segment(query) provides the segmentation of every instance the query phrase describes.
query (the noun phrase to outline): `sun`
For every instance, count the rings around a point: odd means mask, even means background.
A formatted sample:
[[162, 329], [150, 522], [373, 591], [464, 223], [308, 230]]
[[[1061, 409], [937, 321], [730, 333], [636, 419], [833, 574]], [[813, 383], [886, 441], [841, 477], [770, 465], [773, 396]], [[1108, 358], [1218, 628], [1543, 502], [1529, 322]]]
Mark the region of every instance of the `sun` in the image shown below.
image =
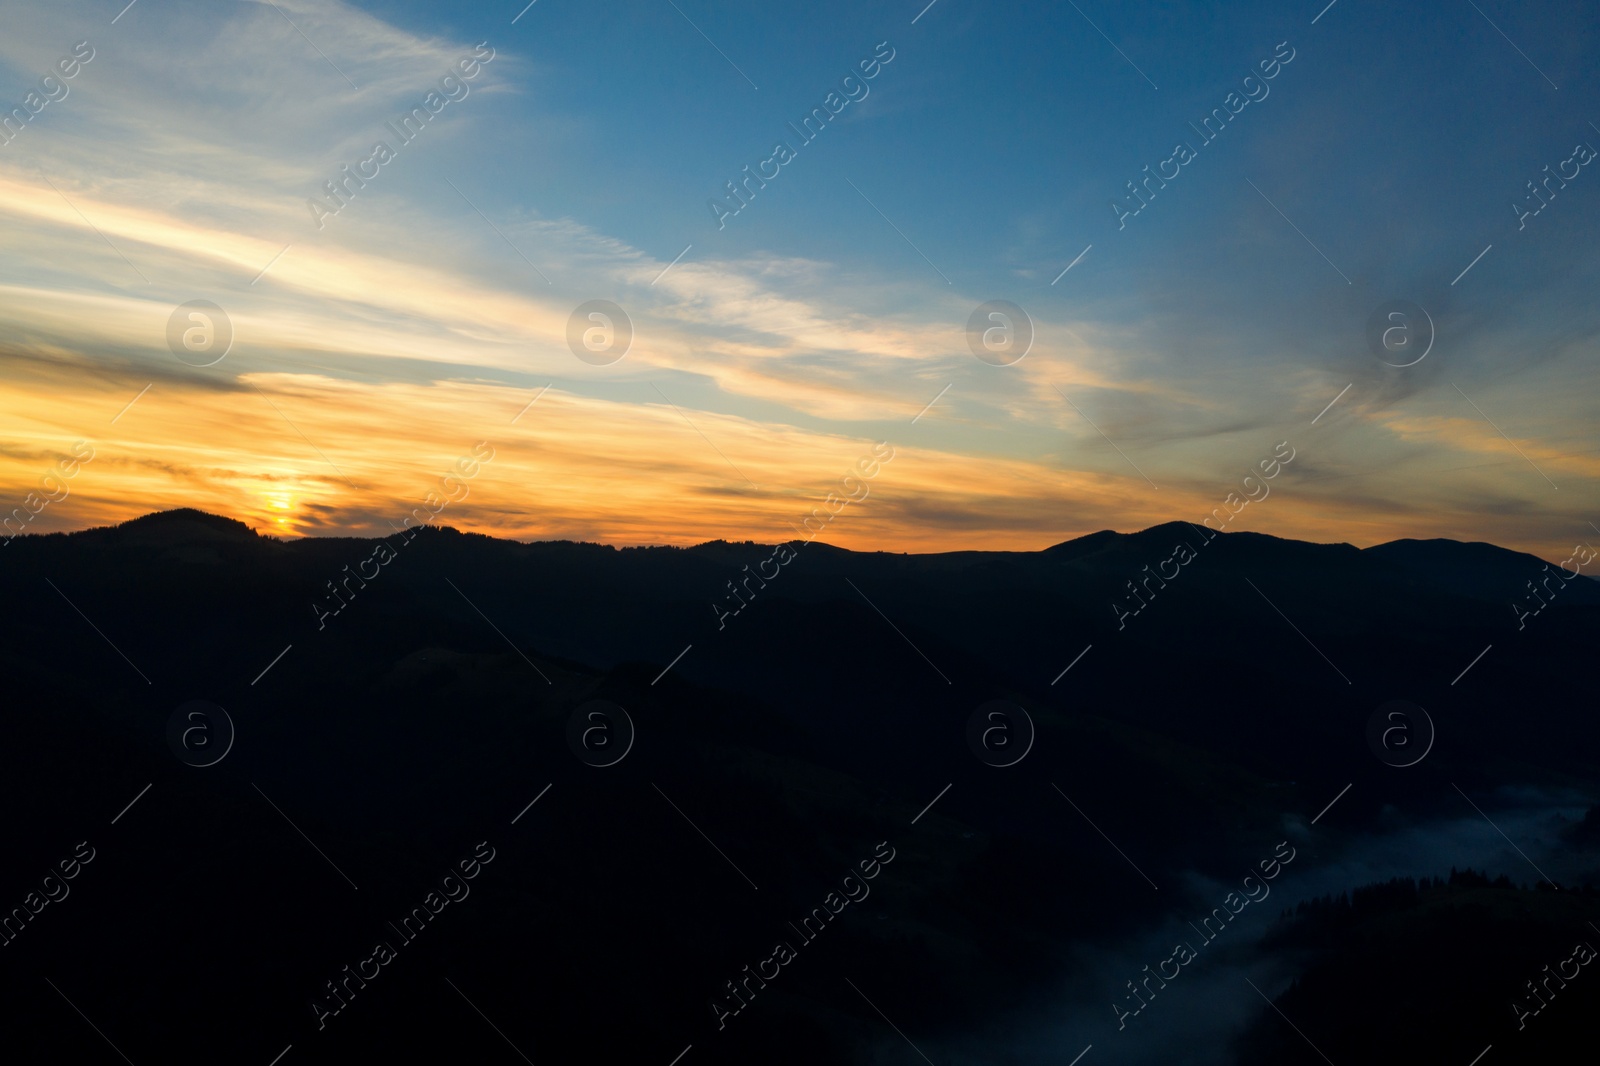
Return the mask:
[[290, 527], [290, 513], [293, 509], [293, 498], [290, 493], [283, 491], [264, 492], [263, 497], [271, 514], [271, 518], [274, 525], [286, 529]]

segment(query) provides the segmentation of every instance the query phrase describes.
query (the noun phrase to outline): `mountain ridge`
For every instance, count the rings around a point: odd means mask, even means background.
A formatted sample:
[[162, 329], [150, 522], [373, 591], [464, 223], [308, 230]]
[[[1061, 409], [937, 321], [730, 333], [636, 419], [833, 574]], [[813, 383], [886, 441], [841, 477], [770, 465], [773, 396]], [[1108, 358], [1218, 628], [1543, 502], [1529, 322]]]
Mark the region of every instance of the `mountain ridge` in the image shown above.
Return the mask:
[[[1170, 536], [1187, 537], [1193, 546], [1206, 533], [1211, 540], [1299, 545], [1321, 548], [1351, 548], [1359, 552], [1405, 564], [1414, 564], [1421, 550], [1449, 553], [1455, 558], [1486, 563], [1498, 553], [1501, 564], [1513, 559], [1545, 565], [1559, 565], [1531, 554], [1484, 541], [1459, 541], [1449, 538], [1402, 538], [1357, 549], [1347, 541], [1310, 541], [1253, 531], [1217, 532], [1178, 519], [1131, 531], [1104, 529], [1031, 550], [1003, 549], [958, 549], [942, 552], [897, 552], [886, 549], [859, 550], [798, 538], [774, 542], [718, 538], [691, 545], [615, 545], [605, 542], [560, 538], [545, 540], [521, 540], [465, 531], [446, 523], [427, 527], [459, 536], [480, 536], [494, 542], [524, 545], [579, 545], [606, 548], [616, 551], [667, 549], [687, 552], [771, 548], [781, 544], [808, 544], [855, 556], [881, 555], [920, 558], [948, 556], [1045, 556], [1075, 558], [1120, 545], [1165, 543]], [[18, 539], [58, 536], [72, 537], [113, 532], [205, 531], [217, 538], [233, 535], [246, 542], [264, 539], [290, 545], [306, 542], [377, 541], [394, 534], [365, 535], [353, 533], [296, 537], [288, 537], [248, 525], [243, 520], [187, 507], [151, 512], [119, 523], [45, 534], [25, 533]]]

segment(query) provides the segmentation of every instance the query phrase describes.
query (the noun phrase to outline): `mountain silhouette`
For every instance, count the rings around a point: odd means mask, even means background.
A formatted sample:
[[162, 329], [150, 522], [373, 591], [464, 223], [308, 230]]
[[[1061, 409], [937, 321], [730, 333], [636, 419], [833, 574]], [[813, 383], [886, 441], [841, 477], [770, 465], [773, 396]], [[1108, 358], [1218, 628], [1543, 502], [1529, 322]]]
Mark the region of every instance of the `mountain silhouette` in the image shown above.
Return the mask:
[[[1550, 564], [1530, 554], [1514, 552], [1483, 542], [1465, 543], [1443, 539], [1423, 540], [1405, 539], [1374, 546], [1365, 550], [1406, 570], [1415, 580], [1474, 598], [1497, 601], [1507, 598], [1507, 589], [1513, 589], [1517, 600], [1531, 600], [1530, 583], [1541, 588], [1540, 594], [1572, 603], [1600, 604], [1600, 584], [1589, 575], [1572, 577], [1573, 569], [1561, 570], [1562, 559]], [[1540, 580], [1553, 577], [1548, 593]]]
[[[1034, 552], [863, 553], [805, 541], [624, 548], [567, 541], [523, 543], [432, 527], [384, 538], [277, 539], [228, 518], [182, 509], [79, 533], [16, 537], [0, 554], [0, 675], [7, 679], [0, 808], [13, 812], [8, 908], [82, 840], [98, 851], [63, 903], [47, 907], [8, 942], [0, 988], [19, 1011], [64, 1009], [38, 975], [70, 975], [75, 999], [134, 1059], [268, 1061], [287, 1043], [311, 1061], [433, 1051], [453, 1061], [500, 1061], [509, 1051], [457, 991], [532, 1052], [590, 1038], [601, 1056], [670, 1060], [687, 1044], [698, 1062], [870, 1062], [908, 1054], [884, 1014], [939, 1061], [960, 1062], [1070, 1008], [1097, 1029], [1076, 1045], [1119, 1039], [1111, 1004], [1129, 995], [1119, 959], [1182, 915], [1200, 916], [1281, 840], [1302, 850], [1277, 892], [1360, 888], [1397, 832], [1415, 832], [1413, 877], [1443, 876], [1469, 821], [1500, 846], [1481, 814], [1515, 831], [1532, 796], [1578, 814], [1595, 802], [1600, 731], [1581, 668], [1600, 633], [1592, 589], [1576, 582], [1521, 625], [1510, 607], [1544, 561], [1490, 545], [1408, 540], [1366, 549], [1168, 523], [1133, 533], [1097, 532]], [[471, 889], [319, 1028], [335, 980], [482, 840], [498, 852]], [[897, 854], [870, 886], [731, 1018], [729, 981], [742, 981], [881, 844]], [[1395, 699], [1424, 708], [1437, 734], [1418, 763], [1399, 769], [1370, 746], [1369, 722]], [[172, 722], [195, 699], [224, 709], [236, 732], [223, 760], [201, 768], [174, 757]], [[1348, 975], [1289, 939], [1252, 948], [1272, 922], [1252, 915], [1251, 964], [1344, 990]], [[1553, 880], [1571, 887], [1600, 870], [1595, 841], [1568, 823], [1553, 854], [1521, 838]], [[634, 733], [614, 765], [596, 766], [579, 755], [596, 699], [625, 709]], [[1002, 767], [973, 747], [996, 700], [1026, 711]], [[1275, 1036], [1253, 1027], [1237, 1053], [1256, 1062], [1282, 1051]], [[461, 1015], [446, 1036], [420, 1032], [405, 1019], [446, 1008]], [[1186, 995], [1232, 1003], [1236, 989], [1194, 978]], [[1428, 1025], [1477, 1031], [1430, 996]], [[57, 1035], [28, 1035], [21, 1054], [60, 1054]], [[1434, 935], [1395, 941], [1421, 968]]]

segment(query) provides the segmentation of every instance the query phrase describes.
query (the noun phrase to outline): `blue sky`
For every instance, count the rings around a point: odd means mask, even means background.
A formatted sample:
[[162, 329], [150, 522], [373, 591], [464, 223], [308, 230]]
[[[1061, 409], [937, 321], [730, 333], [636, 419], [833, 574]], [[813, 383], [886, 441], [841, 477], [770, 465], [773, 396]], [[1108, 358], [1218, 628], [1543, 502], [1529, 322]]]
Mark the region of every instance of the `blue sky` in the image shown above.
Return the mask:
[[[474, 421], [489, 396], [514, 413], [545, 385], [544, 422], [499, 419], [509, 477], [462, 510], [460, 524], [508, 535], [639, 541], [777, 537], [872, 440], [893, 439], [911, 461], [845, 535], [855, 547], [1037, 547], [1083, 532], [1203, 516], [1280, 439], [1302, 448], [1289, 503], [1249, 509], [1239, 527], [1356, 544], [1435, 534], [1563, 553], [1600, 513], [1593, 488], [1596, 168], [1585, 165], [1522, 230], [1512, 205], [1581, 143], [1600, 146], [1593, 10], [1460, 1], [1407, 6], [1010, 3], [739, 5], [696, 0], [530, 6], [445, 3], [139, 3], [111, 22], [121, 3], [0, 3], [0, 99], [15, 107], [75, 42], [89, 39], [97, 55], [0, 155], [8, 197], [0, 354], [9, 364], [1, 487], [20, 498], [38, 466], [152, 383], [101, 481], [40, 521], [80, 525], [185, 501], [301, 532], [361, 531], [417, 494], [410, 487], [490, 430]], [[306, 200], [371, 146], [479, 41], [496, 57], [340, 214], [316, 228]], [[237, 321], [237, 350], [204, 372], [173, 360], [163, 336], [168, 313], [193, 298], [214, 299]], [[626, 360], [597, 370], [565, 349], [565, 318], [592, 298], [618, 302], [637, 330]], [[975, 360], [963, 332], [973, 307], [998, 298], [1024, 307], [1038, 332], [1027, 358], [1006, 368]], [[1364, 338], [1368, 316], [1392, 299], [1423, 306], [1438, 334], [1425, 361], [1400, 370], [1377, 359]], [[895, 54], [822, 135], [805, 145], [790, 130], [884, 42]], [[721, 230], [706, 202], [783, 140], [797, 155]], [[1184, 141], [1196, 154], [1141, 212], [1119, 224], [1111, 204]], [[1190, 128], [1234, 93], [1262, 92], [1208, 145]], [[518, 502], [512, 470], [569, 488], [555, 512]], [[1293, 51], [1269, 82], [1243, 83], [1260, 62]]]

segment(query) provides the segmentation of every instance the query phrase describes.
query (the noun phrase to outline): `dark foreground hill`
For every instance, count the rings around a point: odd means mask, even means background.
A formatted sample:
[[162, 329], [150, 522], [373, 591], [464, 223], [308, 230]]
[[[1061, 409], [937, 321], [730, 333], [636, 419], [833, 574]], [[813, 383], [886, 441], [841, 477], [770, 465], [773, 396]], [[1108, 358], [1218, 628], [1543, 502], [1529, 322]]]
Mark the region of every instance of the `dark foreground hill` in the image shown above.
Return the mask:
[[[478, 1063], [575, 1058], [700, 1062], [899, 1062], [918, 1048], [937, 1062], [1054, 1062], [1122, 1038], [1111, 1007], [1151, 954], [1125, 973], [1105, 960], [1140, 947], [1180, 914], [1202, 915], [1280, 842], [1292, 840], [1320, 892], [1366, 843], [1482, 815], [1506, 822], [1535, 793], [1581, 809], [1596, 797], [1600, 733], [1583, 667], [1600, 632], [1600, 608], [1586, 579], [1567, 583], [1536, 616], [1513, 611], [1544, 562], [1487, 545], [1405, 541], [1366, 550], [1167, 525], [1132, 534], [1098, 533], [1036, 553], [895, 554], [719, 542], [687, 549], [511, 542], [438, 528], [396, 538], [278, 541], [225, 518], [181, 510], [79, 534], [18, 538], [0, 551], [0, 675], [6, 679], [0, 808], [9, 811], [3, 908], [24, 908], [0, 947], [6, 1000], [27, 1024], [15, 1036], [35, 1057], [110, 1053], [60, 996], [62, 992], [134, 1061], [258, 1061], [347, 1061], [407, 1052]], [[192, 699], [223, 707], [235, 731], [224, 759], [200, 768], [177, 757], [224, 727], [177, 713]], [[1597, 868], [1593, 841], [1575, 831], [1540, 870], [1571, 891]], [[36, 885], [82, 842], [95, 851], [59, 902], [28, 906]], [[1190, 1062], [1224, 1062], [1273, 1044], [1254, 1030], [1242, 1044], [1220, 1031]], [[493, 854], [453, 903], [438, 885], [482, 844]], [[1422, 707], [1400, 729], [1374, 712], [1396, 699]], [[1292, 975], [1298, 948], [1263, 945], [1259, 958]], [[414, 941], [399, 927], [428, 898], [439, 908]], [[1433, 1017], [1470, 1044], [1475, 1017]], [[974, 712], [995, 699], [1026, 709], [998, 719]], [[1422, 865], [1448, 855], [1458, 837], [1441, 832]], [[1275, 1014], [1257, 999], [1235, 1034]], [[1233, 997], [1196, 977], [1185, 994]], [[595, 699], [627, 710], [592, 718]]]

